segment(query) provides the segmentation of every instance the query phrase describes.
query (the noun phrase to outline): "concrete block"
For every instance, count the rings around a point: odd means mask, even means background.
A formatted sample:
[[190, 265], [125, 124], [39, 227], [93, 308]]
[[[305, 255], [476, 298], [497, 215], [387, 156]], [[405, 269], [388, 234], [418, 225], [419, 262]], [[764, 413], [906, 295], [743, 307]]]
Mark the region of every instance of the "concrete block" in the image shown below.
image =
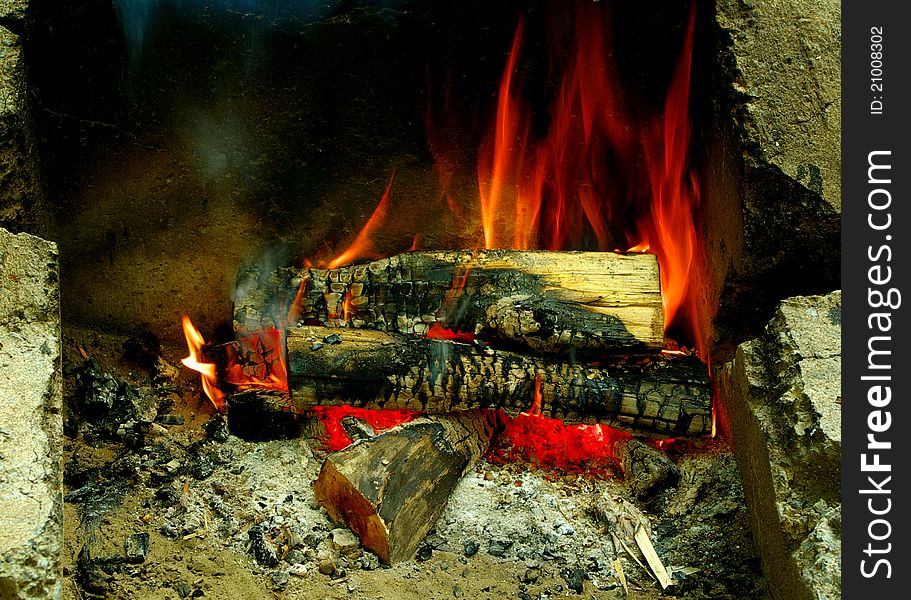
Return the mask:
[[61, 339], [57, 244], [26, 234], [13, 235], [0, 228], [0, 386], [0, 599], [60, 598], [61, 589], [60, 556], [62, 541], [62, 408]]

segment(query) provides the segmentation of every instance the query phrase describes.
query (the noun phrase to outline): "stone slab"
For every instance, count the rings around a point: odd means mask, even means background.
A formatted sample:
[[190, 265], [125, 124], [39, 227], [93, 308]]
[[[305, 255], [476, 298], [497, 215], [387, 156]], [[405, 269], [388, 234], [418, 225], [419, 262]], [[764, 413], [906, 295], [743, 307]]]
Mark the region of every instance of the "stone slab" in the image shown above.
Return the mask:
[[0, 476], [0, 599], [59, 598], [61, 589], [60, 558], [62, 539], [62, 416], [61, 336], [57, 244], [26, 234], [13, 235], [0, 228], [0, 374]]
[[722, 366], [719, 383], [733, 446], [741, 471], [755, 539], [774, 598], [782, 600], [824, 600], [840, 598], [840, 474], [841, 426], [841, 293], [837, 291], [824, 296], [794, 297], [782, 301], [762, 336], [739, 345], [734, 360]]

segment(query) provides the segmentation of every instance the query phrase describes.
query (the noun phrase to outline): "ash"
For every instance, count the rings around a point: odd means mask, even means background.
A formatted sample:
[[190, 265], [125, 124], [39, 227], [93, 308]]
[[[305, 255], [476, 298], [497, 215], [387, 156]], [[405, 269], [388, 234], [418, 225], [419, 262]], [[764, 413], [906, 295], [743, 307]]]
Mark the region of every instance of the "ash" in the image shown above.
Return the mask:
[[[635, 460], [607, 476], [549, 470], [522, 463], [497, 464], [483, 460], [461, 480], [441, 517], [413, 559], [388, 567], [363, 548], [346, 525], [333, 523], [315, 502], [312, 486], [326, 453], [306, 426], [292, 435], [285, 426], [275, 429], [282, 438], [251, 442], [234, 435], [226, 419], [201, 400], [195, 378], [176, 369], [180, 348], [149, 349], [141, 336], [128, 338], [75, 329], [68, 332], [66, 343], [65, 576], [64, 598], [325, 598], [386, 599], [501, 598], [766, 599], [768, 595], [751, 535], [738, 469], [728, 448], [721, 442], [672, 445], [666, 458], [675, 477], [651, 477], [645, 486]], [[662, 591], [634, 538], [641, 526], [674, 583]]]

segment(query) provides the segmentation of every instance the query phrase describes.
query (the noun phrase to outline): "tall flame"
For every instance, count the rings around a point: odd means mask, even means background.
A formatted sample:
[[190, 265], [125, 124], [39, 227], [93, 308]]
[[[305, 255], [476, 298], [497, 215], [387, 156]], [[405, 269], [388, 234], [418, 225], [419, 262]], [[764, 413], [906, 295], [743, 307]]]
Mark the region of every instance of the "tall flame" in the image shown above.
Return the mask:
[[182, 324], [189, 351], [189, 355], [181, 360], [185, 366], [200, 373], [203, 391], [213, 404], [217, 410], [222, 411], [224, 403], [224, 393], [217, 388], [216, 365], [212, 363], [202, 362], [201, 355], [202, 349], [206, 342], [202, 335], [195, 327], [188, 316], [184, 315], [182, 319]]
[[[661, 269], [661, 282], [666, 328], [683, 326], [699, 354], [706, 355], [709, 325], [692, 293], [703, 281], [697, 264], [698, 242], [693, 215], [699, 202], [699, 185], [689, 163], [689, 91], [696, 3], [691, 4], [685, 37], [665, 101], [663, 114], [644, 121], [633, 119], [624, 108], [606, 26], [605, 12], [594, 2], [580, 2], [575, 5], [574, 44], [563, 67], [560, 83], [550, 107], [550, 123], [543, 139], [530, 139], [530, 112], [518, 101], [521, 84], [515, 77], [524, 27], [520, 20], [502, 76], [494, 126], [479, 154], [478, 169], [484, 243], [487, 249], [510, 243], [513, 249], [578, 249], [584, 246], [657, 254]], [[513, 210], [515, 218], [504, 219]], [[635, 161], [641, 155], [644, 165]]]
[[327, 266], [331, 269], [348, 264], [362, 258], [378, 258], [379, 256], [374, 245], [372, 237], [385, 221], [388, 215], [389, 203], [395, 173], [394, 169], [384, 192], [377, 206], [350, 246], [343, 252], [330, 261]]
[[524, 22], [520, 20], [518, 24], [500, 86], [494, 130], [490, 140], [481, 148], [478, 168], [481, 214], [485, 248], [494, 248], [506, 238], [498, 231], [497, 217], [511, 187], [515, 187], [518, 168], [524, 158], [524, 140], [527, 134], [527, 128], [521, 111], [511, 92], [513, 74], [519, 55]]

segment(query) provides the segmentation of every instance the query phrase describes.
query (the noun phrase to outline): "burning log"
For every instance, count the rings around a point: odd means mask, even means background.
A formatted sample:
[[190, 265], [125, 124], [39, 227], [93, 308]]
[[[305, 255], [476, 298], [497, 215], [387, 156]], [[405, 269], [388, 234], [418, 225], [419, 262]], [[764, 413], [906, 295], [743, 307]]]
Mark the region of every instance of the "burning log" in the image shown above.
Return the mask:
[[303, 326], [288, 331], [286, 338], [290, 400], [298, 413], [320, 405], [348, 404], [365, 408], [389, 408], [438, 413], [477, 408], [493, 408], [516, 414], [534, 408], [545, 416], [572, 422], [600, 422], [621, 429], [655, 435], [680, 437], [709, 435], [711, 428], [711, 385], [706, 366], [695, 357], [661, 355], [598, 365], [582, 364], [491, 349], [479, 343], [468, 344], [449, 341], [401, 336], [373, 330], [334, 329]]
[[496, 411], [472, 410], [452, 414], [421, 417], [371, 438], [362, 440], [326, 458], [314, 486], [316, 498], [335, 521], [344, 520], [359, 537], [362, 544], [387, 564], [410, 559], [445, 507], [451, 493], [462, 476], [471, 469], [486, 450], [492, 436], [499, 424]]
[[363, 264], [332, 269], [281, 269], [269, 274], [250, 269], [239, 274], [239, 297], [235, 306], [235, 328], [241, 334], [273, 326], [280, 328], [300, 322], [336, 327], [366, 328], [424, 336], [437, 323], [447, 330], [465, 332], [542, 352], [567, 353], [570, 349], [617, 353], [656, 353], [664, 347], [663, 314], [657, 258], [653, 255], [599, 252], [491, 251], [464, 251], [411, 252]]

